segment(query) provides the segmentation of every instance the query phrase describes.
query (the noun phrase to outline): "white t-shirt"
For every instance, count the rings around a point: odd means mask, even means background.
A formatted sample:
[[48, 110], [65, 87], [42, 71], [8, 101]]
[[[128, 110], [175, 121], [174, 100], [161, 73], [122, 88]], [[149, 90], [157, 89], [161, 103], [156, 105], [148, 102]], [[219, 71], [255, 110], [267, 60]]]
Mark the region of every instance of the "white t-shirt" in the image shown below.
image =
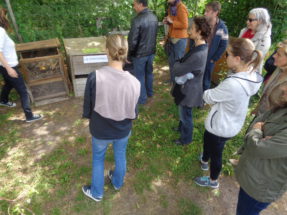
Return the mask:
[[[0, 27], [0, 52], [2, 52], [5, 58], [9, 65], [9, 66], [14, 67], [18, 65], [18, 58], [16, 53], [15, 44], [11, 38], [9, 37], [4, 28]], [[0, 61], [0, 65], [2, 65], [1, 63]]]

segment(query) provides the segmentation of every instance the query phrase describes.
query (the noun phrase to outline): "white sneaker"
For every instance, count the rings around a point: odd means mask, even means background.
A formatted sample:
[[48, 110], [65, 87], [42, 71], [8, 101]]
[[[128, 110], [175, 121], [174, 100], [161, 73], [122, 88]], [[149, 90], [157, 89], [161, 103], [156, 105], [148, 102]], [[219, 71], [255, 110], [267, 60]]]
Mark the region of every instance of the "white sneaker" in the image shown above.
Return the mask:
[[10, 101], [6, 102], [8, 103], [0, 102], [0, 106], [12, 107], [16, 107], [16, 103]]
[[102, 197], [93, 197], [91, 193], [91, 186], [87, 185], [86, 185], [82, 187], [82, 190], [85, 195], [93, 200], [97, 202], [99, 202], [104, 198]]

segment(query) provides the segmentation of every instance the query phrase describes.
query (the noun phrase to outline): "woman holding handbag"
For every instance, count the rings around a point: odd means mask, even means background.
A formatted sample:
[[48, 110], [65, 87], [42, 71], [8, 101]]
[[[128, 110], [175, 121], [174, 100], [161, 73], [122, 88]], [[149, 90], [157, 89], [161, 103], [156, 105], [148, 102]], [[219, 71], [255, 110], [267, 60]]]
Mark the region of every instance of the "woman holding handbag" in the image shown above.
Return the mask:
[[[208, 45], [206, 44], [206, 40], [209, 35], [211, 30], [209, 25], [205, 17], [195, 17], [192, 22], [188, 32], [190, 39], [194, 40], [194, 47], [179, 61], [175, 63], [173, 71], [175, 76], [175, 83], [174, 89], [175, 103], [179, 105], [179, 109], [180, 119], [178, 129], [180, 133], [180, 138], [174, 141], [178, 145], [186, 145], [192, 142], [193, 129], [192, 112], [192, 107], [201, 107], [203, 104], [202, 96], [203, 92], [202, 86], [203, 76], [205, 68], [208, 51]], [[176, 96], [176, 90], [178, 93]]]

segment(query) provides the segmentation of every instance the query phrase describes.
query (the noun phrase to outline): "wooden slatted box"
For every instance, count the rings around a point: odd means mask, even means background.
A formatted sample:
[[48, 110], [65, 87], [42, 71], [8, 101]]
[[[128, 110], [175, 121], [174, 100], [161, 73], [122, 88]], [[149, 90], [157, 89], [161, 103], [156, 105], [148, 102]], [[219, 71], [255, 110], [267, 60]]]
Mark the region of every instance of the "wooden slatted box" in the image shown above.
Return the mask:
[[69, 90], [68, 89], [68, 75], [66, 71], [64, 71], [64, 64], [63, 57], [59, 51], [60, 43], [58, 39], [50, 39], [52, 40], [47, 40], [27, 43], [17, 44], [16, 49], [20, 56], [20, 69], [23, 74], [28, 88], [30, 93], [30, 97], [36, 106], [60, 101], [68, 99]]
[[105, 37], [89, 37], [87, 38], [76, 38], [64, 39], [64, 44], [67, 55], [68, 60], [71, 73], [71, 78], [74, 90], [75, 96], [78, 97], [82, 97], [84, 94], [85, 87], [88, 74], [108, 64], [107, 59], [105, 47], [106, 40]]

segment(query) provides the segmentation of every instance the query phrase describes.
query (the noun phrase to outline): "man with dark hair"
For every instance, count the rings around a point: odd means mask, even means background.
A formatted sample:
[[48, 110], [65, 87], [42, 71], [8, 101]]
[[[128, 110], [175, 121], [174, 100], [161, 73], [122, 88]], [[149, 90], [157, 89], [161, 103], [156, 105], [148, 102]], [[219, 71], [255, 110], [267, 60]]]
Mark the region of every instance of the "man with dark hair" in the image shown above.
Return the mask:
[[206, 90], [210, 88], [211, 81], [211, 77], [214, 67], [215, 62], [219, 60], [222, 55], [225, 51], [227, 47], [228, 41], [228, 30], [224, 22], [218, 17], [221, 10], [221, 6], [220, 2], [216, 1], [212, 1], [214, 2], [209, 2], [205, 7], [205, 11], [204, 15], [208, 20], [209, 23], [211, 27], [211, 33], [207, 40], [207, 41], [209, 48], [207, 62], [204, 75], [203, 84], [203, 90]]
[[147, 97], [153, 97], [153, 63], [154, 55], [156, 51], [156, 39], [158, 24], [158, 20], [156, 16], [148, 9], [148, 0], [134, 0], [134, 9], [138, 15], [133, 18], [130, 31], [128, 37], [129, 50], [128, 55], [128, 59], [132, 61], [134, 68], [133, 72], [136, 78], [140, 81], [141, 85], [141, 90], [138, 104], [145, 104], [147, 101]]

